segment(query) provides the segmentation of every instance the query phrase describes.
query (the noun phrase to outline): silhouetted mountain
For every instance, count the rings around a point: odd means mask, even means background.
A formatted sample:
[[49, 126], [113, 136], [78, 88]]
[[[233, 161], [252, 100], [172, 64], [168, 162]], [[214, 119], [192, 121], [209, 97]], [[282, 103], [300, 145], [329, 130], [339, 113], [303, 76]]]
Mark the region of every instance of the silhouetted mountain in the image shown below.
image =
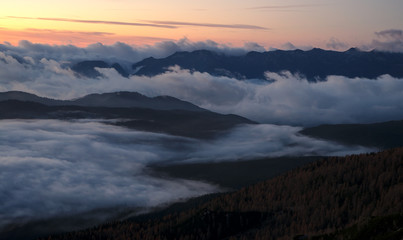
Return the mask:
[[16, 91], [11, 91], [0, 93], [0, 101], [10, 100], [27, 101], [39, 103], [50, 106], [65, 106], [69, 105], [89, 107], [111, 107], [130, 108], [134, 107], [161, 110], [176, 110], [199, 111], [208, 111], [188, 102], [180, 100], [176, 98], [167, 96], [148, 97], [136, 92], [118, 92], [98, 94], [92, 94], [73, 100], [58, 100], [40, 97], [33, 94]]
[[103, 61], [98, 60], [95, 60], [91, 61], [85, 61], [79, 62], [75, 64], [70, 68], [81, 75], [92, 78], [96, 78], [102, 75], [94, 68], [113, 68], [120, 74], [125, 77], [128, 77], [129, 75], [123, 68], [119, 63], [115, 63], [111, 64], [111, 65]]
[[[401, 182], [403, 147], [382, 152], [329, 158], [314, 162], [272, 179], [242, 189], [236, 192], [224, 194], [214, 198], [207, 198], [196, 206], [192, 206], [185, 210], [181, 210], [143, 216], [122, 222], [114, 222], [89, 229], [43, 238], [48, 240], [63, 239], [75, 240], [84, 239], [187, 239], [191, 240], [246, 239], [268, 240], [273, 239], [305, 239], [309, 236], [331, 233], [344, 229], [357, 223], [364, 227], [368, 226], [366, 222], [372, 224], [371, 219], [376, 216], [378, 220], [373, 227], [371, 237], [380, 236], [386, 236], [401, 237], [403, 204], [401, 197], [403, 193]], [[369, 238], [351, 238], [355, 240]], [[377, 227], [379, 231], [373, 232]], [[393, 216], [384, 218], [381, 216]]]
[[401, 121], [392, 121], [380, 123], [368, 124], [350, 124], [328, 125], [324, 125], [303, 129], [300, 133], [311, 137], [323, 139], [337, 142], [348, 145], [358, 145], [371, 147], [375, 147], [381, 149], [385, 149], [399, 147], [403, 146], [403, 120]]
[[200, 111], [208, 111], [195, 105], [185, 101], [180, 100], [174, 97], [166, 96], [148, 97], [136, 92], [113, 92], [115, 93], [91, 94], [75, 100], [71, 100], [71, 105], [83, 106], [102, 107], [132, 107], [153, 109], [160, 110], [177, 110]]
[[297, 50], [285, 51], [279, 50], [260, 53], [261, 52], [250, 52], [245, 55], [239, 56], [230, 56], [205, 50], [199, 50], [191, 52], [178, 52], [172, 55], [162, 59], [148, 58], [133, 65], [132, 67], [136, 75], [141, 75], [152, 76], [166, 72], [168, 67], [177, 65], [184, 69], [188, 69], [192, 71], [206, 72], [216, 76], [225, 76], [234, 77], [240, 79], [254, 79], [252, 78], [264, 79], [264, 73], [267, 71], [274, 72], [289, 71], [292, 73], [306, 76], [310, 81], [322, 80], [329, 75], [339, 75], [349, 77], [363, 77], [372, 79], [384, 74], [389, 74], [395, 77], [403, 77], [403, 54], [373, 51], [369, 52], [360, 51], [354, 48], [344, 52], [329, 51], [316, 48], [308, 51]]
[[12, 100], [25, 101], [33, 102], [48, 105], [63, 105], [66, 101], [62, 101], [48, 98], [40, 97], [36, 95], [29, 93], [18, 91], [9, 91], [7, 92], [0, 92], [0, 101]]
[[116, 119], [116, 121], [109, 123], [138, 130], [165, 133], [181, 136], [197, 138], [211, 138], [239, 124], [253, 124], [254, 122], [242, 117], [234, 115], [224, 115], [204, 110], [195, 111], [191, 110], [161, 110], [145, 108], [127, 107], [99, 107], [68, 105], [55, 105], [51, 106], [36, 102], [12, 100], [0, 101], [0, 119], [59, 119], [63, 120], [70, 119]]

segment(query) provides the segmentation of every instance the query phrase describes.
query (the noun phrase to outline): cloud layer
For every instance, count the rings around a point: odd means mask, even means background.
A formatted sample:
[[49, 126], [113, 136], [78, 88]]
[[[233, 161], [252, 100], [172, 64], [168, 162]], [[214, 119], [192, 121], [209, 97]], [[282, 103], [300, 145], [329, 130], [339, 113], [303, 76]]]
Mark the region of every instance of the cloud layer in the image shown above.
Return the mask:
[[0, 122], [0, 148], [1, 154], [0, 161], [0, 227], [10, 222], [46, 218], [54, 216], [75, 214], [99, 208], [124, 207], [148, 207], [188, 197], [217, 191], [216, 187], [204, 183], [181, 180], [172, 181], [153, 178], [142, 173], [142, 168], [148, 163], [162, 160], [162, 156], [169, 159], [175, 152], [163, 146], [165, 141], [172, 142], [179, 138], [156, 134], [131, 131], [95, 122], [66, 122], [50, 120], [32, 121], [5, 120]]
[[112, 45], [104, 45], [100, 43], [92, 44], [84, 48], [77, 47], [72, 45], [59, 45], [35, 44], [25, 40], [20, 41], [18, 46], [14, 46], [10, 44], [0, 44], [0, 52], [15, 57], [27, 57], [39, 60], [43, 58], [50, 59], [60, 62], [86, 60], [102, 60], [121, 63], [123, 66], [126, 62], [130, 66], [134, 63], [149, 57], [161, 58], [166, 57], [178, 51], [192, 51], [202, 49], [214, 51], [230, 55], [240, 55], [245, 54], [250, 51], [265, 51], [264, 47], [256, 43], [248, 42], [242, 47], [234, 47], [224, 44], [220, 44], [210, 40], [195, 42], [191, 41], [186, 38], [175, 41], [161, 41], [153, 45], [132, 46], [125, 43], [119, 42]]
[[53, 120], [1, 120], [0, 125], [0, 188], [0, 228], [10, 223], [67, 215], [72, 215], [96, 209], [119, 208], [150, 207], [184, 198], [218, 191], [218, 188], [204, 183], [184, 180], [165, 180], [149, 176], [142, 171], [147, 164], [158, 162], [205, 162], [244, 159], [266, 156], [305, 155], [340, 155], [352, 153], [371, 151], [366, 148], [337, 146], [337, 144], [320, 141], [297, 135], [300, 128], [270, 125], [248, 125], [240, 127], [227, 135], [212, 142], [207, 142], [166, 135], [134, 131], [101, 123], [96, 121], [78, 121], [72, 122]]

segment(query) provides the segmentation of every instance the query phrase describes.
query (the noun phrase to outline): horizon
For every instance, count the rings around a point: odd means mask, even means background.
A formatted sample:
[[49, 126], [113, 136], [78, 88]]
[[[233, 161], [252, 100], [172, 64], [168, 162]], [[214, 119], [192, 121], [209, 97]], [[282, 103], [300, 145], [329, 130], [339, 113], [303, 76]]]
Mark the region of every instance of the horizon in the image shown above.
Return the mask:
[[[318, 48], [342, 51], [354, 47], [365, 50], [379, 48], [390, 51], [402, 51], [402, 27], [403, 17], [400, 12], [403, 7], [403, 1], [390, 1], [386, 4], [379, 0], [359, 0], [352, 3], [345, 0], [336, 2], [329, 0], [323, 1], [313, 0], [301, 2], [296, 0], [281, 1], [268, 1], [256, 0], [246, 3], [242, 1], [229, 1], [194, 3], [188, 3], [182, 0], [176, 0], [168, 4], [160, 0], [143, 3], [134, 3], [127, 0], [113, 1], [105, 0], [94, 2], [73, 0], [60, 6], [57, 2], [46, 0], [35, 1], [19, 0], [5, 3], [0, 11], [0, 42], [16, 46], [23, 40], [36, 44], [61, 45], [72, 45], [83, 48], [93, 44], [113, 45], [119, 42], [138, 47], [153, 45], [163, 42], [178, 42], [184, 39], [194, 42], [213, 42], [218, 45], [237, 48], [255, 44], [267, 50], [274, 48], [281, 49], [301, 49]], [[23, 11], [19, 6], [25, 6]]]

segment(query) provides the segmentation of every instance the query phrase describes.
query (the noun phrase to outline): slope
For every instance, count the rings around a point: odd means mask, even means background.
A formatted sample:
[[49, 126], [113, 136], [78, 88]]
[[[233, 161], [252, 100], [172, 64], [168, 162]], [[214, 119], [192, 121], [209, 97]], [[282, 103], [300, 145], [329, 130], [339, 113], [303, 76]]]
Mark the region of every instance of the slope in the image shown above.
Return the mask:
[[371, 147], [375, 147], [381, 149], [395, 148], [396, 147], [403, 146], [403, 121], [390, 121], [388, 122], [370, 124], [349, 124], [327, 125], [323, 125], [304, 129], [299, 133], [312, 137], [333, 141], [348, 145], [359, 145]]
[[168, 239], [291, 239], [296, 236], [312, 236], [328, 233], [351, 226], [373, 216], [385, 216], [393, 214], [403, 214], [403, 203], [401, 199], [403, 195], [403, 147], [378, 153], [355, 155], [344, 157], [334, 157], [315, 162], [270, 180], [245, 188], [233, 193], [225, 194], [185, 211], [172, 212], [168, 214], [154, 218], [149, 218], [111, 223], [90, 229], [57, 236], [50, 236], [46, 239]]

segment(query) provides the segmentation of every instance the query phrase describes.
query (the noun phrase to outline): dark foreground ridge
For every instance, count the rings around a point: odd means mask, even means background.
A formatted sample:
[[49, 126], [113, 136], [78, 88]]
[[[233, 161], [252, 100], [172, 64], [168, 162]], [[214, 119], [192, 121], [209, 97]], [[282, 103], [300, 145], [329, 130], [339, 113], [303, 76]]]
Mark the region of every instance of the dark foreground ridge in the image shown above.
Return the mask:
[[226, 115], [215, 113], [198, 107], [192, 104], [169, 96], [165, 96], [150, 98], [138, 93], [123, 92], [100, 94], [93, 94], [74, 100], [65, 101], [43, 98], [31, 94], [20, 92], [8, 92], [6, 93], [0, 93], [0, 119], [57, 119], [61, 120], [92, 119], [115, 120], [108, 123], [143, 131], [147, 131], [196, 138], [211, 138], [240, 124], [254, 124], [254, 122], [242, 117], [230, 114]]
[[265, 72], [277, 72], [286, 71], [304, 76], [310, 81], [324, 80], [328, 75], [338, 75], [352, 78], [359, 77], [373, 79], [385, 74], [399, 78], [403, 77], [403, 53], [393, 53], [374, 51], [366, 52], [353, 48], [344, 52], [330, 51], [316, 48], [308, 51], [296, 50], [284, 51], [280, 50], [265, 52], [250, 52], [245, 55], [239, 56], [230, 56], [206, 50], [199, 50], [191, 52], [178, 52], [165, 58], [157, 59], [151, 57], [137, 63], [132, 66], [135, 75], [140, 75], [153, 76], [164, 73], [172, 66], [176, 66], [193, 71], [206, 72], [215, 76], [222, 76], [233, 77], [239, 79], [265, 79]]
[[[403, 148], [397, 148], [377, 153], [372, 153], [339, 157], [332, 157], [314, 162], [275, 178], [242, 189], [236, 192], [221, 195], [212, 199], [207, 198], [204, 202], [185, 210], [180, 210], [151, 217], [142, 217], [122, 222], [111, 223], [85, 230], [42, 238], [47, 240], [106, 239], [252, 239], [323, 239], [324, 234], [343, 233], [339, 231], [358, 224], [363, 227], [369, 220], [373, 228], [381, 228], [390, 221], [388, 215], [395, 219], [388, 229], [373, 233], [368, 239], [380, 239], [377, 234], [392, 236], [396, 239], [402, 239], [402, 225], [403, 203], [401, 199], [403, 192], [402, 184], [403, 168]], [[375, 218], [379, 220], [374, 223], [370, 220]], [[317, 237], [322, 234], [322, 238]]]
[[328, 125], [324, 125], [303, 129], [300, 133], [311, 137], [334, 141], [342, 144], [351, 145], [358, 145], [377, 148], [381, 150], [403, 146], [403, 120], [399, 121], [393, 121], [370, 124], [348, 124]]

